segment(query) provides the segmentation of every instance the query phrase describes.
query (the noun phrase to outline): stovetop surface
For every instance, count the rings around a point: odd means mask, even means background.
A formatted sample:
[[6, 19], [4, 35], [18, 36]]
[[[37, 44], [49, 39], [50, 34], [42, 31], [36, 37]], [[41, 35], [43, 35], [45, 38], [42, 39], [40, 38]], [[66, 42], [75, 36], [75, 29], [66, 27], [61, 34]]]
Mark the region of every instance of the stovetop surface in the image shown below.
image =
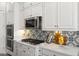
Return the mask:
[[31, 39], [22, 39], [22, 42], [26, 42], [27, 44], [27, 42], [31, 44], [35, 45], [45, 42], [43, 40]]

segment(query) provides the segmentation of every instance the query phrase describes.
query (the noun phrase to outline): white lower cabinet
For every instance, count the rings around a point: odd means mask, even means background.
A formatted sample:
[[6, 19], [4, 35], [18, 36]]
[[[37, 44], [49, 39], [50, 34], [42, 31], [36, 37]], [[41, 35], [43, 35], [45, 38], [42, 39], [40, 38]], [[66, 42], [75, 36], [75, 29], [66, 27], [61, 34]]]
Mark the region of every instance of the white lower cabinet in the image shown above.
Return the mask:
[[28, 47], [24, 46], [26, 50], [27, 49], [26, 51], [25, 49], [25, 54], [23, 55], [31, 56], [35, 56], [35, 48], [30, 46], [26, 46]]
[[17, 56], [35, 56], [36, 54], [35, 50], [36, 52], [36, 48], [28, 45], [24, 45], [24, 44], [18, 42], [14, 42], [14, 55]]
[[61, 53], [54, 51], [48, 49], [42, 48], [40, 48], [39, 51], [39, 56], [69, 56], [69, 55], [62, 53]]
[[36, 48], [29, 45], [25, 45], [21, 43], [17, 42], [14, 41], [14, 56], [37, 56], [35, 55], [40, 56], [70, 56], [64, 53], [59, 53], [59, 52], [48, 49], [42, 47]]
[[[43, 44], [43, 45], [31, 45], [31, 44], [27, 44], [26, 42], [25, 44], [23, 42], [16, 42], [16, 41], [14, 41], [14, 56], [78, 56], [79, 55], [79, 48], [76, 47], [69, 47], [69, 46], [60, 47], [60, 45], [57, 45], [52, 43], [52, 46], [49, 44], [46, 43], [46, 44]], [[47, 44], [47, 45], [46, 45]], [[53, 46], [53, 47], [52, 47]]]
[[13, 55], [16, 56], [17, 54], [17, 49], [18, 43], [14, 41], [14, 46]]

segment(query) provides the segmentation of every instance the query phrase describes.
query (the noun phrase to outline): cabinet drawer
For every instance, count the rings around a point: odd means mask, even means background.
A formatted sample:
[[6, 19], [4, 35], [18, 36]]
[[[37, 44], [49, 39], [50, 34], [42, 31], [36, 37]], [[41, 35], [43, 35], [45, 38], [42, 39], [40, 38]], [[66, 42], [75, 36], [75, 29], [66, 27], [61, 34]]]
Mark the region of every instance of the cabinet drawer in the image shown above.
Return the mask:
[[55, 54], [51, 51], [47, 49], [42, 49], [42, 54], [47, 56], [51, 56]]
[[42, 56], [40, 55], [45, 56], [70, 56], [68, 54], [62, 53], [55, 51], [43, 48], [40, 48], [39, 55]]
[[70, 56], [70, 55], [62, 53], [55, 52], [54, 56]]
[[39, 56], [49, 56], [53, 54], [48, 50], [48, 49], [40, 48], [39, 51]]

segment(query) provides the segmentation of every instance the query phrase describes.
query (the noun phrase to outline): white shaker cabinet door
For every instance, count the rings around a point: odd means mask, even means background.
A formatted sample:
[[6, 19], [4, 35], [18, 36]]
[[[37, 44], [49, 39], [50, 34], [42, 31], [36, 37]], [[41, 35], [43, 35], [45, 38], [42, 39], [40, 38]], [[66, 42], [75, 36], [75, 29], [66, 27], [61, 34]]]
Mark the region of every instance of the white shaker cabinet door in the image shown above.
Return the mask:
[[14, 41], [14, 49], [13, 47], [14, 51], [13, 52], [14, 56], [17, 56], [18, 51], [17, 53], [18, 49], [18, 43]]
[[42, 3], [35, 5], [32, 6], [32, 14], [33, 18], [35, 16], [42, 16]]
[[37, 5], [43, 3], [41, 2], [32, 2], [32, 6]]
[[75, 16], [77, 16], [76, 12], [77, 12], [76, 8], [77, 10], [76, 6], [77, 7], [76, 3], [68, 2], [60, 2], [62, 3], [58, 3], [58, 25], [60, 29], [64, 28], [65, 29], [71, 29], [76, 27], [76, 25], [77, 21], [76, 23], [77, 20]]
[[27, 18], [31, 17], [32, 15], [32, 8], [30, 7], [25, 9], [24, 10], [24, 19]]
[[28, 51], [27, 49], [28, 53], [28, 56], [35, 56], [35, 48], [28, 46]]
[[40, 48], [39, 52], [39, 56], [71, 56], [67, 54], [66, 53], [62, 53], [52, 50], [44, 48]]
[[22, 50], [23, 52], [23, 49], [22, 44], [18, 43], [17, 46], [17, 54], [18, 56], [22, 56], [23, 54]]
[[31, 2], [24, 2], [24, 9], [31, 7]]
[[43, 24], [42, 28], [43, 26], [43, 30], [52, 30], [57, 28], [57, 24], [58, 16], [58, 6], [57, 8], [58, 4], [57, 2], [52, 2], [48, 3], [50, 2], [46, 2], [44, 3], [43, 4], [43, 19], [42, 26]]
[[13, 15], [13, 11], [8, 11], [6, 16], [7, 20], [7, 24], [14, 24]]

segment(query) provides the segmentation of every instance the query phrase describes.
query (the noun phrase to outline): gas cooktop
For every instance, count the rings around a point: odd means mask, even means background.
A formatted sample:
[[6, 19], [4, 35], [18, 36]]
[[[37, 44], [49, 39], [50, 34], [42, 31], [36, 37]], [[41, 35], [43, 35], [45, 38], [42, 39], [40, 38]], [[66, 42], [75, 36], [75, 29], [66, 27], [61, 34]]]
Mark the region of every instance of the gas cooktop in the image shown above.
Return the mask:
[[35, 45], [45, 42], [43, 40], [31, 39], [22, 39], [22, 43], [23, 42], [29, 43]]

